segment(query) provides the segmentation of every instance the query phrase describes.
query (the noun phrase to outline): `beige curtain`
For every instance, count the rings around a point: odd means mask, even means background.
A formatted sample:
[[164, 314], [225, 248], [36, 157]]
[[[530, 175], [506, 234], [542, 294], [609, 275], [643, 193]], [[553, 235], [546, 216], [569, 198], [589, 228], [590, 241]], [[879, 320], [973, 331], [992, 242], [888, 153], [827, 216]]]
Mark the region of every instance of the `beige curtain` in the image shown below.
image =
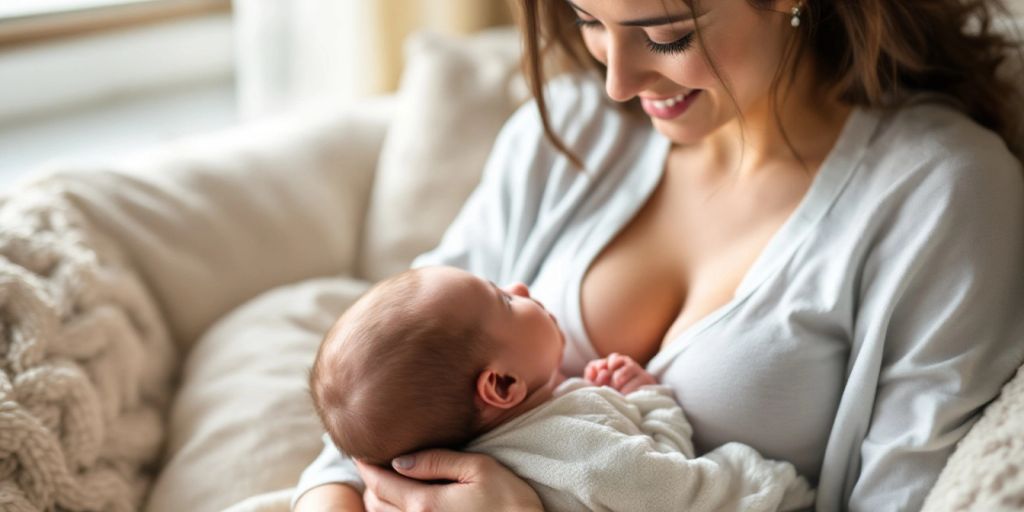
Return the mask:
[[402, 47], [404, 39], [415, 30], [430, 30], [455, 35], [472, 33], [487, 27], [511, 23], [510, 0], [234, 0], [236, 23], [236, 51], [239, 109], [244, 118], [250, 119], [285, 110], [326, 103], [343, 104], [366, 96], [391, 92], [396, 86], [402, 70]]
[[406, 36], [416, 30], [424, 29], [449, 34], [459, 35], [472, 33], [488, 27], [512, 23], [510, 0], [375, 0], [379, 9], [378, 16], [381, 40], [379, 49], [381, 62], [378, 90], [383, 91], [391, 90], [397, 86], [402, 67], [402, 44]]

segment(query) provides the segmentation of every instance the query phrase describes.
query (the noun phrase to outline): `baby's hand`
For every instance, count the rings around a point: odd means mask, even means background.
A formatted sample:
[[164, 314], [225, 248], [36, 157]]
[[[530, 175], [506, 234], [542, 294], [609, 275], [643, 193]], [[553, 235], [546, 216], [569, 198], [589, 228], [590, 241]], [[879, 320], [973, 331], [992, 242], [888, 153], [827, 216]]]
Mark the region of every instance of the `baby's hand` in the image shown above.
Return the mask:
[[584, 378], [597, 386], [610, 386], [623, 394], [627, 394], [645, 385], [657, 384], [656, 379], [648, 373], [636, 362], [628, 356], [612, 353], [606, 358], [593, 360], [585, 366]]

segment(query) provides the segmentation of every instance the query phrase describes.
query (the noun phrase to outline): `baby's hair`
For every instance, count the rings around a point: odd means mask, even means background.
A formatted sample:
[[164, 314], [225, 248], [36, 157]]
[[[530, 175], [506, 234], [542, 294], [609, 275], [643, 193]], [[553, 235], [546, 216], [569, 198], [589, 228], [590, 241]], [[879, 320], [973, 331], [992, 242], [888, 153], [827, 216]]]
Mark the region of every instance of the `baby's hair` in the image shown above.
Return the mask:
[[420, 270], [409, 270], [386, 280], [371, 289], [337, 321], [324, 337], [310, 373], [309, 385], [315, 409], [327, 433], [338, 448], [350, 456], [373, 464], [386, 465], [396, 456], [426, 448], [440, 447], [459, 448], [478, 433], [478, 410], [474, 402], [476, 378], [486, 365], [493, 345], [487, 340], [480, 322], [466, 314], [446, 315], [422, 307], [416, 299], [422, 287]]

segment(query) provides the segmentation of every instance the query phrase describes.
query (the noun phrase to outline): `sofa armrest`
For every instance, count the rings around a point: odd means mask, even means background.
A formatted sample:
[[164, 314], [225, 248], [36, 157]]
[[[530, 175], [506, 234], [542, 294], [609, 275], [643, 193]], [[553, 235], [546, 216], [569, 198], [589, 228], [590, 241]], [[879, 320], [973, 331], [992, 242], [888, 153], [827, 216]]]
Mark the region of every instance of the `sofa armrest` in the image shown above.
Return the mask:
[[355, 259], [378, 153], [394, 106], [391, 98], [380, 98], [328, 114], [303, 113], [178, 142], [110, 165], [55, 169], [39, 179], [58, 185], [97, 228], [112, 237], [131, 261], [164, 312], [172, 335], [180, 347], [188, 348], [211, 323], [235, 306], [271, 287], [312, 277], [350, 273]]

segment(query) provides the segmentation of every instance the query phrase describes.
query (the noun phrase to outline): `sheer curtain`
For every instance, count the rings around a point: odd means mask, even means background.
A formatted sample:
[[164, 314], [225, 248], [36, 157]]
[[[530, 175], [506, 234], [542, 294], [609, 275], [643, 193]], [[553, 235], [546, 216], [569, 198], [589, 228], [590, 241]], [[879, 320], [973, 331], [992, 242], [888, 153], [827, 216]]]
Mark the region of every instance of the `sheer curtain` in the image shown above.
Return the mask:
[[505, 0], [234, 0], [236, 23], [239, 111], [242, 117], [249, 119], [292, 108], [329, 103], [337, 104], [392, 90], [396, 84], [401, 70], [402, 42], [409, 33], [418, 29], [428, 29], [451, 34], [469, 33], [486, 27], [511, 22], [510, 9]]

